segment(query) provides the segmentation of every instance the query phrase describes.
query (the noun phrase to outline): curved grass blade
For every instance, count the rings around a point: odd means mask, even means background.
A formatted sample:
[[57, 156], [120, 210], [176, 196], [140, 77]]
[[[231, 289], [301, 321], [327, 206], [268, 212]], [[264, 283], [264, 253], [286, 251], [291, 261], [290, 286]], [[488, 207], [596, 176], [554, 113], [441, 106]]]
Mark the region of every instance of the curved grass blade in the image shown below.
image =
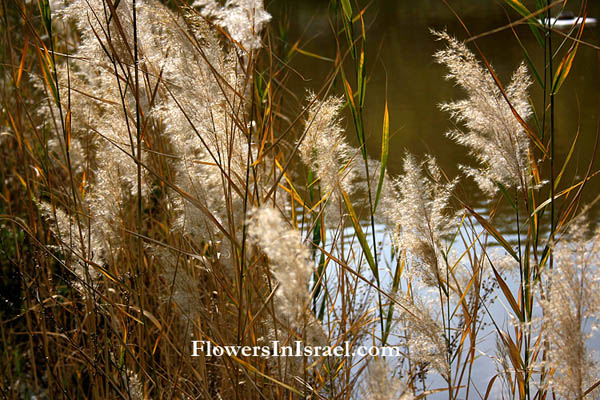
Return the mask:
[[514, 201], [508, 192], [506, 188], [502, 183], [494, 181], [496, 185], [500, 190], [503, 195], [507, 200], [512, 207], [514, 211], [518, 211], [516, 205]]
[[517, 303], [508, 286], [499, 273], [493, 265], [491, 265], [494, 274], [496, 279], [505, 297], [509, 303], [515, 314], [521, 322], [524, 320], [523, 315]]
[[386, 99], [384, 114], [383, 123], [382, 141], [381, 164], [379, 179], [373, 211], [373, 214], [375, 214], [382, 190], [389, 153], [390, 138], [389, 133], [389, 119], [388, 104]]
[[351, 20], [352, 18], [352, 13], [353, 13], [351, 4], [349, 0], [340, 0], [342, 7], [343, 13], [347, 20]]
[[563, 58], [553, 78], [552, 89], [552, 93], [556, 94], [564, 82], [570, 71], [576, 54], [579, 46], [579, 42], [582, 36], [583, 31], [585, 24], [587, 13], [583, 15], [583, 20], [579, 29], [577, 36], [577, 40], [573, 44], [567, 53]]
[[484, 217], [479, 214], [469, 206], [463, 203], [463, 207], [465, 207], [477, 220], [498, 242], [518, 263], [520, 260], [518, 256], [510, 244], [504, 238]]
[[[529, 18], [532, 14], [525, 5], [523, 5], [520, 1], [516, 0], [505, 0], [505, 4], [506, 3], [524, 17]], [[540, 46], [544, 46], [544, 41], [534, 20], [529, 19], [528, 22], [529, 27]]]
[[342, 190], [342, 196], [347, 209], [350, 215], [351, 221], [359, 242], [363, 251], [368, 264], [372, 272], [377, 279], [378, 277], [378, 270], [371, 250], [369, 246], [368, 241], [360, 225], [359, 220], [350, 200], [347, 193]]

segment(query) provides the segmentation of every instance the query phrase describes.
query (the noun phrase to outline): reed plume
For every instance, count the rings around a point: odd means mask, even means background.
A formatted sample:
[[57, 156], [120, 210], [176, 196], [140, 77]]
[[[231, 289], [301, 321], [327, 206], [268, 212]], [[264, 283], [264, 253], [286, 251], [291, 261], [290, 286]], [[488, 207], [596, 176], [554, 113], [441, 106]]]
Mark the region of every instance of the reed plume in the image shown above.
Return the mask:
[[600, 279], [598, 274], [600, 255], [600, 229], [590, 232], [584, 215], [574, 220], [566, 236], [555, 245], [554, 258], [554, 267], [550, 274], [549, 289], [541, 303], [543, 311], [543, 331], [549, 347], [545, 364], [549, 378], [547, 383], [556, 393], [567, 398], [584, 399], [584, 393], [597, 379], [599, 369], [597, 355], [591, 350], [589, 341], [599, 328], [598, 322], [600, 315]]
[[523, 127], [513, 113], [513, 108], [522, 120], [527, 120], [532, 114], [527, 91], [531, 83], [525, 65], [521, 64], [513, 75], [510, 83], [505, 90], [506, 100], [490, 73], [479, 62], [465, 44], [451, 37], [446, 32], [433, 32], [438, 38], [447, 42], [447, 48], [434, 54], [437, 62], [446, 66], [449, 72], [446, 78], [453, 81], [465, 90], [468, 98], [458, 101], [442, 104], [441, 109], [450, 113], [451, 118], [459, 125], [464, 125], [466, 129], [455, 128], [446, 134], [456, 142], [469, 148], [471, 153], [479, 162], [479, 168], [462, 167], [465, 174], [472, 177], [483, 191], [489, 194], [497, 193], [499, 183], [507, 187], [527, 188], [530, 184], [530, 176], [528, 160], [529, 152], [529, 139]]
[[456, 231], [457, 223], [450, 209], [449, 200], [456, 182], [444, 183], [439, 169], [434, 158], [430, 157], [423, 163], [418, 163], [412, 155], [406, 154], [404, 160], [404, 174], [394, 180], [394, 193], [395, 205], [386, 209], [387, 219], [393, 222], [392, 232], [395, 244], [400, 251], [406, 251], [408, 260], [412, 263], [411, 270], [417, 277], [421, 278], [425, 285], [432, 287], [438, 287], [446, 277], [447, 261], [444, 257], [447, 247], [444, 241]]

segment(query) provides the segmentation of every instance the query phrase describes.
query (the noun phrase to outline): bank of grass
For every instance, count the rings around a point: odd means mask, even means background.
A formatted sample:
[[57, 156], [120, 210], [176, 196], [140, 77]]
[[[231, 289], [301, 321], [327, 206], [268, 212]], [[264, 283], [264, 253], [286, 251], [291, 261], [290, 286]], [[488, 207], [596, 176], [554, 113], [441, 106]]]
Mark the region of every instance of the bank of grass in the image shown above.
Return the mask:
[[[290, 93], [285, 82], [295, 71], [287, 64], [297, 53], [320, 58], [287, 41], [284, 31], [265, 28], [268, 18], [259, 2], [233, 1], [225, 9], [210, 0], [195, 8], [170, 3], [171, 9], [150, 1], [74, 1], [69, 4], [39, 2], [3, 2], [2, 157], [1, 248], [2, 272], [2, 394], [7, 398], [224, 398], [340, 398], [409, 399], [434, 395], [451, 398], [535, 398], [592, 396], [598, 379], [586, 345], [598, 316], [599, 234], [587, 231], [578, 199], [596, 173], [590, 166], [580, 181], [564, 182], [577, 141], [563, 165], [554, 165], [555, 99], [580, 45], [582, 28], [559, 38], [532, 16], [551, 14], [563, 4], [537, 1], [532, 11], [516, 0], [509, 1], [545, 50], [546, 60], [526, 60], [508, 85], [500, 82], [473, 40], [468, 47], [444, 33], [437, 34], [447, 47], [436, 56], [466, 93], [467, 99], [443, 106], [458, 127], [450, 135], [474, 154], [479, 167], [465, 171], [493, 201], [511, 203], [516, 217], [516, 244], [494, 222], [494, 206], [483, 216], [457, 196], [454, 179], [445, 175], [432, 158], [420, 161], [406, 153], [401, 177], [389, 177], [385, 171], [389, 153], [389, 111], [364, 109], [368, 86], [366, 7], [346, 0], [330, 2], [331, 40], [336, 49], [332, 70], [318, 94]], [[191, 340], [207, 340], [217, 345], [263, 345], [275, 340], [285, 344], [300, 340], [307, 345], [394, 345], [402, 349], [402, 359], [343, 357], [264, 358], [258, 357], [192, 357]], [[474, 369], [492, 361], [480, 357], [481, 335], [497, 337], [497, 371], [481, 382], [472, 379]], [[381, 113], [381, 156], [377, 163], [369, 158], [363, 116], [366, 112]], [[382, 247], [375, 228], [385, 223], [392, 245]], [[527, 98], [530, 80], [544, 89], [541, 99]], [[502, 316], [489, 311], [496, 296], [507, 306]], [[339, 118], [342, 108], [351, 111], [346, 132]], [[346, 144], [345, 134], [356, 134], [358, 149]]]

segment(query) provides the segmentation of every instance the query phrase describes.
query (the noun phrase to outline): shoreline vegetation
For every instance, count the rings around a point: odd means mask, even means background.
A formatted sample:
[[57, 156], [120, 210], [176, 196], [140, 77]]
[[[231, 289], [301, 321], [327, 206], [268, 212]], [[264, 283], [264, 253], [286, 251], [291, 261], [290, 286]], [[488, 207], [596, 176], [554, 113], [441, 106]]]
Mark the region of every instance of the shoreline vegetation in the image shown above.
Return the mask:
[[[142, 0], [7, 0], [2, 3], [2, 123], [0, 135], [0, 301], [0, 393], [6, 399], [378, 399], [579, 399], [600, 397], [597, 347], [600, 316], [600, 225], [587, 217], [598, 199], [596, 148], [591, 159], [577, 159], [579, 130], [574, 134], [566, 157], [556, 160], [556, 102], [581, 46], [599, 48], [584, 39], [585, 22], [560, 33], [548, 22], [567, 2], [504, 0], [511, 17], [515, 44], [523, 49], [523, 61], [507, 80], [501, 80], [450, 2], [442, 0], [464, 27], [464, 32], [430, 31], [440, 47], [432, 59], [445, 68], [447, 79], [462, 90], [463, 96], [439, 106], [453, 127], [446, 135], [473, 160], [451, 177], [431, 155], [393, 154], [390, 150], [390, 108], [386, 97], [381, 110], [367, 107], [366, 96], [388, 96], [370, 91], [366, 53], [375, 51], [365, 19], [375, 6], [356, 0], [330, 0], [328, 8], [328, 47], [336, 49], [330, 73], [322, 77], [321, 88], [294, 92], [288, 87], [294, 56], [324, 59], [288, 37], [284, 24], [272, 17], [261, 0], [197, 0], [193, 2]], [[273, 357], [221, 349], [265, 349], [271, 344], [345, 350], [344, 354], [303, 352], [299, 357]], [[491, 206], [482, 212], [457, 190], [461, 181], [470, 181]], [[513, 27], [527, 25], [544, 59], [533, 59]], [[355, 351], [362, 348], [394, 348], [397, 356], [384, 358]], [[496, 222], [500, 205], [507, 206], [516, 221], [509, 228]], [[377, 132], [365, 125], [366, 115], [382, 115]], [[401, 173], [387, 171], [390, 157], [403, 159]], [[197, 343], [220, 350], [220, 357], [198, 351]], [[368, 137], [380, 135], [381, 149], [369, 149]], [[576, 11], [586, 21], [587, 1], [582, 0]], [[591, 192], [592, 203], [582, 203], [583, 192]]]

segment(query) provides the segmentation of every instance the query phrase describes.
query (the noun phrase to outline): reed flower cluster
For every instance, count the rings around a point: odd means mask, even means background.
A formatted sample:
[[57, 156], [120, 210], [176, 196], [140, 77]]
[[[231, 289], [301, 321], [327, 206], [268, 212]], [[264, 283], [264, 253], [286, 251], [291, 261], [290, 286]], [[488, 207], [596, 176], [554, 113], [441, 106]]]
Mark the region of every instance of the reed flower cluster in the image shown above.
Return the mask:
[[550, 278], [549, 289], [541, 303], [543, 308], [543, 329], [550, 348], [547, 354], [547, 361], [543, 364], [548, 370], [548, 385], [558, 393], [566, 398], [583, 398], [585, 391], [596, 382], [598, 374], [598, 356], [590, 347], [590, 340], [600, 327], [598, 322], [600, 317], [600, 279], [598, 274], [600, 255], [600, 230], [590, 233], [582, 215], [572, 225], [566, 237], [556, 245], [554, 266]]
[[318, 100], [314, 94], [309, 94], [306, 101], [309, 105], [305, 122], [305, 128], [299, 146], [299, 154], [304, 163], [313, 170], [320, 183], [322, 198], [327, 199], [330, 211], [340, 206], [342, 192], [351, 193], [353, 190], [358, 169], [355, 158], [358, 152], [347, 143], [345, 133], [342, 127], [340, 117], [340, 111], [343, 105], [343, 99], [338, 97], [330, 97], [322, 101]]
[[265, 11], [261, 0], [228, 0], [223, 7], [216, 0], [196, 0], [193, 4], [194, 7], [201, 7], [201, 15], [210, 19], [217, 25], [227, 30], [233, 39], [242, 45], [244, 49], [249, 50], [257, 49], [261, 47], [260, 35], [265, 25], [269, 22], [271, 18], [270, 14]]
[[407, 335], [406, 339], [411, 361], [428, 369], [432, 369], [446, 379], [450, 379], [451, 369], [448, 360], [449, 349], [443, 334], [444, 330], [438, 315], [433, 311], [434, 306], [431, 301], [427, 302], [423, 299], [413, 294], [413, 296], [405, 296], [399, 299], [401, 306], [399, 320], [402, 328], [406, 329]]
[[418, 163], [412, 155], [406, 154], [404, 160], [404, 174], [396, 179], [394, 183], [394, 205], [385, 211], [388, 215], [388, 219], [394, 221], [393, 236], [397, 248], [406, 251], [407, 256], [412, 263], [412, 270], [427, 286], [438, 287], [446, 277], [447, 261], [444, 257], [444, 253], [447, 249], [444, 243], [456, 231], [457, 225], [455, 217], [451, 211], [449, 201], [455, 182], [444, 183], [439, 169], [434, 158], [430, 157], [423, 163]]
[[277, 307], [281, 314], [294, 323], [302, 321], [307, 313], [310, 302], [309, 281], [313, 271], [313, 267], [310, 261], [310, 255], [307, 247], [303, 245], [299, 231], [290, 227], [286, 227], [283, 219], [275, 209], [269, 208], [261, 208], [254, 212], [249, 222], [249, 231], [250, 239], [259, 246], [269, 259], [270, 270], [277, 281], [277, 287], [275, 295], [277, 302]]
[[[229, 212], [235, 212], [235, 220], [244, 221], [240, 181], [246, 174], [246, 167], [250, 154], [244, 133], [249, 122], [243, 119], [248, 83], [236, 53], [223, 48], [205, 20], [191, 11], [185, 19], [178, 19], [165, 7], [152, 1], [142, 1], [137, 7], [139, 51], [137, 67], [144, 76], [143, 88], [135, 89], [134, 75], [133, 34], [131, 20], [131, 10], [126, 3], [117, 8], [118, 14], [109, 14], [105, 2], [74, 1], [61, 11], [62, 19], [75, 21], [81, 33], [81, 43], [74, 54], [75, 60], [59, 67], [60, 85], [69, 88], [69, 96], [62, 97], [62, 109], [72, 108], [69, 141], [66, 145], [59, 137], [51, 140], [50, 147], [65, 164], [70, 163], [87, 192], [80, 202], [89, 216], [87, 230], [103, 249], [93, 253], [114, 265], [115, 251], [126, 246], [116, 241], [123, 236], [122, 229], [135, 230], [135, 203], [140, 195], [144, 204], [149, 200], [151, 187], [157, 189], [161, 178], [155, 168], [171, 168], [173, 194], [167, 206], [174, 211], [173, 227], [198, 239], [197, 246], [208, 238], [215, 244], [219, 231], [218, 227], [227, 224]], [[173, 155], [170, 159], [157, 161], [152, 147], [164, 147]], [[60, 113], [55, 103], [45, 111], [55, 118], [55, 126], [60, 127]], [[137, 123], [143, 124], [144, 137], [136, 138]], [[247, 12], [243, 4], [233, 7], [240, 12]], [[193, 37], [186, 34], [186, 23], [191, 26]], [[138, 175], [137, 162], [145, 166]], [[224, 185], [224, 179], [230, 179], [230, 185]], [[65, 144], [69, 153], [68, 162], [65, 152]]]
[[503, 93], [490, 73], [477, 60], [473, 53], [462, 43], [443, 32], [433, 32], [439, 39], [447, 42], [447, 48], [435, 53], [435, 59], [449, 69], [447, 79], [454, 81], [467, 92], [468, 98], [441, 105], [441, 109], [448, 112], [456, 123], [465, 126], [466, 130], [457, 128], [449, 132], [448, 136], [460, 144], [469, 148], [471, 153], [480, 163], [480, 168], [462, 166], [465, 174], [472, 177], [483, 191], [490, 194], [497, 193], [499, 183], [507, 187], [518, 187], [525, 188], [530, 184], [529, 151], [529, 138], [522, 124], [533, 114], [528, 99], [528, 89], [531, 84], [525, 65], [521, 64], [513, 75], [510, 83]]
[[369, 400], [411, 400], [415, 398], [405, 384], [397, 377], [390, 376], [390, 369], [385, 360], [380, 358], [379, 358], [369, 363], [368, 374], [368, 386], [364, 397]]

